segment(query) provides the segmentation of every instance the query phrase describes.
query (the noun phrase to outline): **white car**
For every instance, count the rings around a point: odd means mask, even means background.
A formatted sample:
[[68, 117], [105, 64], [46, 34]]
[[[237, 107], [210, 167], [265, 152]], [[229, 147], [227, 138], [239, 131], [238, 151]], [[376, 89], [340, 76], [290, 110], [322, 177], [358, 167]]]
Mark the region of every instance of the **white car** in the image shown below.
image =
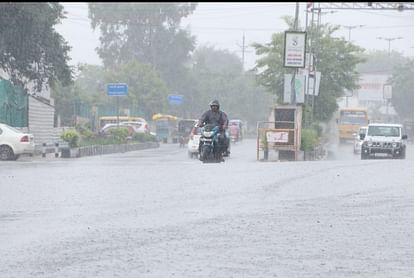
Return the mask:
[[[128, 129], [129, 133], [129, 136], [132, 136], [134, 132], [135, 133], [149, 133], [148, 123], [144, 122], [119, 122], [119, 127], [124, 127]], [[106, 124], [101, 128], [100, 133], [101, 134], [109, 134], [111, 129], [116, 129], [117, 127], [118, 129], [118, 124], [110, 123], [111, 124]]]
[[18, 160], [19, 156], [24, 154], [33, 155], [35, 147], [34, 139], [33, 135], [29, 133], [25, 133], [17, 129], [6, 124], [0, 123], [0, 160]]
[[372, 157], [380, 156], [384, 156], [391, 157], [395, 159], [405, 159], [406, 155], [406, 147], [407, 135], [403, 134], [403, 126], [400, 124], [396, 124], [377, 123], [373, 124], [369, 124], [366, 134], [361, 134], [364, 140], [362, 144], [361, 151], [361, 159], [369, 159]]
[[135, 132], [138, 133], [149, 133], [150, 131], [148, 123], [143, 121], [135, 121], [133, 122], [129, 121], [127, 122], [120, 122], [120, 125], [127, 126], [132, 126]]
[[194, 126], [190, 134], [188, 144], [187, 143], [188, 149], [188, 154], [190, 158], [197, 157], [199, 153], [199, 145], [201, 134], [201, 128]]
[[361, 153], [361, 149], [363, 141], [360, 137], [361, 134], [366, 134], [367, 128], [367, 126], [362, 126], [364, 127], [360, 127], [358, 133], [354, 134], [354, 143], [353, 150], [354, 154], [359, 154]]

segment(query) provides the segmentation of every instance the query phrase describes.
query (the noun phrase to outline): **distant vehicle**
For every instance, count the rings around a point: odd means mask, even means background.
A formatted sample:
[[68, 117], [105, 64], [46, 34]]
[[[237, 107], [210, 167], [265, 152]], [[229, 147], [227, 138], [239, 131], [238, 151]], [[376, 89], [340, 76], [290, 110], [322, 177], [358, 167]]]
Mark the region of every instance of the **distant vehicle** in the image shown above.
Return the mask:
[[362, 126], [367, 126], [369, 122], [368, 117], [368, 112], [367, 108], [342, 108], [338, 110], [337, 127], [338, 127], [339, 143], [343, 143], [354, 139], [353, 134], [358, 132], [359, 128]]
[[358, 133], [354, 133], [354, 143], [353, 150], [354, 154], [360, 154], [361, 152], [361, 148], [363, 141], [360, 137], [361, 137], [361, 134], [366, 134], [367, 128], [367, 126], [362, 126], [364, 127], [360, 127]]
[[361, 134], [360, 137], [363, 141], [361, 149], [361, 159], [368, 159], [372, 157], [377, 155], [386, 156], [394, 158], [405, 159], [406, 153], [406, 143], [407, 135], [402, 134], [402, 124], [383, 124], [377, 123], [375, 124], [369, 124], [366, 134]]
[[135, 121], [128, 121], [124, 122], [120, 122], [120, 125], [125, 126], [130, 126], [133, 128], [136, 133], [149, 133], [150, 131], [148, 124], [146, 121], [139, 121], [141, 122]]
[[118, 128], [126, 128], [128, 131], [128, 138], [130, 139], [134, 135], [135, 131], [133, 126], [120, 124], [107, 124], [100, 130], [99, 134], [102, 135], [106, 136], [111, 134], [111, 130], [114, 130]]
[[243, 137], [244, 126], [242, 121], [238, 119], [232, 119], [230, 120], [228, 125], [230, 136], [233, 142], [240, 141], [242, 141]]
[[144, 118], [135, 116], [118, 116], [120, 117], [116, 116], [103, 116], [99, 117], [99, 128], [101, 129], [107, 124], [117, 124], [119, 119], [119, 122], [143, 122], [147, 123], [147, 122]]
[[[135, 121], [121, 122], [119, 123], [119, 127], [126, 127], [129, 131], [131, 137], [134, 133], [149, 133], [150, 131], [148, 125], [148, 124], [145, 120], [143, 121]], [[105, 124], [100, 130], [99, 134], [108, 134], [110, 129], [118, 128], [118, 124], [116, 123], [108, 123], [110, 124]]]
[[177, 134], [180, 145], [182, 147], [188, 143], [191, 131], [192, 131], [192, 129], [197, 122], [197, 120], [193, 119], [182, 119], [178, 121], [178, 132]]
[[199, 153], [199, 146], [201, 135], [201, 128], [196, 126], [194, 126], [191, 131], [190, 134], [187, 146], [188, 150], [188, 154], [190, 158], [197, 157]]
[[236, 123], [229, 123], [228, 130], [229, 128], [229, 133], [231, 141], [234, 143], [239, 142], [237, 141], [241, 140], [240, 133], [241, 133], [240, 129]]
[[165, 143], [177, 143], [178, 139], [177, 138], [177, 134], [178, 130], [177, 125], [178, 118], [176, 116], [158, 113], [158, 114], [153, 114], [152, 119], [154, 122], [155, 126], [155, 130], [156, 136], [158, 141]]
[[33, 156], [35, 147], [34, 140], [34, 136], [29, 133], [25, 133], [17, 129], [6, 124], [0, 123], [0, 160], [17, 160], [20, 155], [28, 155]]

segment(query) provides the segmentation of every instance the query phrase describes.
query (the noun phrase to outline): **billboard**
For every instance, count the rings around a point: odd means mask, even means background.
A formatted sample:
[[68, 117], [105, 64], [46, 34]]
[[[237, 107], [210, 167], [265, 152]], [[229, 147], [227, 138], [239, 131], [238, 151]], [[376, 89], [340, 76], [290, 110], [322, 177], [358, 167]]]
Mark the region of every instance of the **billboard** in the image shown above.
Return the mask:
[[387, 80], [391, 76], [384, 74], [361, 74], [360, 77], [359, 83], [358, 83], [361, 88], [357, 89], [359, 101], [384, 101], [384, 85], [388, 84]]
[[306, 32], [287, 31], [285, 32], [284, 59], [284, 67], [295, 68], [305, 68], [306, 38]]

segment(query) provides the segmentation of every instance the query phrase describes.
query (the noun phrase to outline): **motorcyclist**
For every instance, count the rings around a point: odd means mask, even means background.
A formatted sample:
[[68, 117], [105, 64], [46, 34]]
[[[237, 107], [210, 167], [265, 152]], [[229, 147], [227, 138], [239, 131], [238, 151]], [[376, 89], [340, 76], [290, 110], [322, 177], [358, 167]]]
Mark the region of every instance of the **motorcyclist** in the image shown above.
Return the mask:
[[203, 114], [199, 120], [197, 125], [200, 127], [204, 126], [206, 124], [211, 124], [219, 127], [220, 135], [219, 140], [225, 144], [226, 148], [225, 154], [227, 157], [230, 152], [229, 151], [229, 137], [227, 134], [228, 122], [228, 118], [225, 112], [220, 110], [220, 105], [218, 101], [219, 100], [213, 100], [210, 104], [210, 110], [207, 111], [203, 113]]

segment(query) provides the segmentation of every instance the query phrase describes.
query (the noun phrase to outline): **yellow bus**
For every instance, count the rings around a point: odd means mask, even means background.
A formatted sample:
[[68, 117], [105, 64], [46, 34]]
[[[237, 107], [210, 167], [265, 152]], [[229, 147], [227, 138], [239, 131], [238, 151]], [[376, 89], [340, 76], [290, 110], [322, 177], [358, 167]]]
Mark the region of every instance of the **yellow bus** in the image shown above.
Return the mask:
[[178, 117], [171, 115], [170, 115], [158, 113], [152, 116], [152, 119], [155, 125], [155, 131], [158, 141], [165, 143], [177, 143], [178, 141], [177, 135], [178, 131], [178, 125], [177, 127]]
[[368, 112], [367, 108], [361, 108], [340, 108], [338, 112], [337, 124], [338, 130], [338, 134], [340, 143], [346, 142], [346, 141], [355, 139], [353, 134], [358, 133], [358, 131], [361, 126], [367, 126], [369, 122], [368, 116]]

